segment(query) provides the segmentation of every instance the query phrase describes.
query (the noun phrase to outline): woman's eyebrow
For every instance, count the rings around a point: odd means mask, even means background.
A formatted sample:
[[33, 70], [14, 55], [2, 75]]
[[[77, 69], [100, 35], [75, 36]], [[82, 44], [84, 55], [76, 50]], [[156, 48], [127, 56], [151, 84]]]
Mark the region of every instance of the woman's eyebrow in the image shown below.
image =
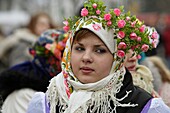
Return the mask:
[[83, 46], [85, 45], [79, 42], [74, 43], [77, 44], [81, 46]]
[[[99, 44], [94, 44], [94, 47], [100, 47], [104, 46], [104, 47], [106, 46], [102, 43], [97, 43]], [[80, 42], [76, 42], [75, 44], [77, 44], [81, 46], [83, 46], [85, 45]]]
[[99, 44], [95, 44], [94, 47], [103, 47], [104, 46], [105, 48], [105, 45], [101, 43]]

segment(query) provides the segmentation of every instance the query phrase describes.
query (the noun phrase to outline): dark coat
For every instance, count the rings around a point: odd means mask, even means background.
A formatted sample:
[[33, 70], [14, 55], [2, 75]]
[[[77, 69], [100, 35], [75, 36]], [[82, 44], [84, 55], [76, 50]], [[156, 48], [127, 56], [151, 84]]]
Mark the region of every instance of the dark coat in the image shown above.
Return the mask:
[[[3, 100], [4, 101], [9, 94], [16, 90], [24, 88], [30, 88], [34, 90], [39, 91], [45, 92], [46, 91], [49, 84], [49, 80], [53, 77], [47, 72], [49, 71], [46, 71], [45, 66], [41, 65], [41, 66], [36, 63], [33, 61], [29, 61], [21, 64], [19, 64], [7, 70], [2, 72], [0, 75], [0, 94]], [[43, 64], [42, 62], [41, 64]]]

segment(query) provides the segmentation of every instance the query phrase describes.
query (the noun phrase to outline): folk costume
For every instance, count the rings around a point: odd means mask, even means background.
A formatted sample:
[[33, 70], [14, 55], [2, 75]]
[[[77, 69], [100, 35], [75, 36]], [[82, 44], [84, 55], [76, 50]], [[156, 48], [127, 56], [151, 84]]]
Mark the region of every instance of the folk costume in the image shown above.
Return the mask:
[[[46, 93], [36, 93], [30, 102], [29, 107], [26, 113], [141, 113], [154, 113], [163, 112], [169, 113], [170, 109], [163, 103], [161, 99], [155, 99], [148, 93], [142, 89], [133, 85], [131, 74], [125, 68], [122, 64], [126, 53], [130, 49], [135, 45], [138, 44], [138, 49], [133, 49], [138, 55], [141, 51], [145, 51], [153, 47], [151, 42], [153, 42], [152, 38], [148, 38], [149, 34], [145, 30], [143, 24], [138, 21], [135, 17], [128, 14], [122, 14], [123, 8], [117, 8], [107, 13], [104, 11], [105, 7], [101, 1], [93, 0], [89, 0], [84, 3], [84, 7], [81, 12], [81, 18], [67, 19], [64, 23], [64, 30], [70, 30], [70, 35], [67, 41], [65, 50], [63, 54], [62, 65], [62, 72], [52, 79], [50, 84]], [[94, 83], [88, 83], [84, 84], [79, 81], [74, 74], [70, 63], [70, 59], [71, 49], [75, 35], [82, 29], [87, 29], [95, 34], [102, 40], [109, 50], [113, 55], [114, 60], [110, 72], [108, 76]], [[140, 42], [135, 38], [141, 37]], [[132, 21], [135, 23], [131, 26]]]

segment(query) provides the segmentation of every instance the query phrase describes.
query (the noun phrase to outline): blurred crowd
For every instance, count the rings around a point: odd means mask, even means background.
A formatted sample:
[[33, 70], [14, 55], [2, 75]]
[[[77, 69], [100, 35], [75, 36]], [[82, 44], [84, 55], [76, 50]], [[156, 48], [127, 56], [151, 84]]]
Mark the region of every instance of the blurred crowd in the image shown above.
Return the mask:
[[[34, 61], [35, 57], [33, 54], [34, 50], [30, 55], [30, 49], [40, 38], [41, 34], [50, 29], [55, 29], [60, 30], [61, 34], [63, 34], [61, 23], [55, 23], [50, 15], [44, 12], [40, 12], [31, 16], [31, 17], [27, 25], [23, 26], [21, 26], [7, 34], [6, 35], [0, 27], [0, 77], [3, 74], [11, 75], [15, 74], [9, 69], [18, 69], [13, 67], [17, 66], [15, 65], [21, 64], [27, 61]], [[140, 78], [134, 78], [135, 80], [134, 81], [138, 79], [142, 79], [151, 80], [147, 83], [149, 84], [144, 84], [140, 87], [145, 87], [145, 89], [149, 91], [152, 94], [161, 97], [170, 108], [170, 93], [169, 95], [170, 87], [170, 16], [166, 15], [161, 16], [157, 17], [157, 19], [154, 24], [152, 23], [147, 20], [147, 15], [138, 15], [141, 20], [141, 21], [146, 20], [147, 25], [155, 28], [159, 34], [159, 43], [157, 48], [153, 50], [146, 53], [141, 54], [141, 59], [137, 61], [140, 66], [135, 67], [137, 68], [141, 67], [141, 71], [137, 72], [147, 76]], [[2, 99], [1, 96], [2, 92], [0, 91], [0, 104], [5, 101], [10, 93], [12, 93], [12, 89], [11, 91], [7, 91], [8, 93], [9, 94], [5, 94], [5, 99]], [[27, 92], [35, 93], [34, 91], [41, 90], [39, 89], [34, 88], [34, 90], [28, 91]], [[150, 71], [149, 73], [147, 69], [146, 69], [141, 66], [147, 66]], [[18, 71], [17, 72], [18, 75], [22, 75], [25, 74]], [[131, 62], [136, 62], [136, 60], [132, 59], [128, 61]], [[3, 73], [7, 71], [7, 70], [12, 73]], [[48, 81], [53, 77], [49, 77], [51, 78], [45, 79]], [[41, 87], [48, 87], [48, 83], [47, 85]], [[60, 62], [56, 65], [60, 66]], [[151, 78], [146, 75], [151, 75]], [[0, 84], [0, 90], [2, 87]], [[149, 86], [150, 82], [152, 82], [151, 85], [150, 84]], [[36, 79], [34, 82], [36, 83]], [[137, 85], [138, 81], [136, 81]], [[42, 68], [46, 69], [45, 67]], [[21, 87], [23, 88], [26, 86]], [[33, 72], [32, 75], [34, 75]], [[31, 96], [33, 95], [28, 95]]]
[[32, 45], [37, 39], [40, 35], [42, 33], [46, 30], [48, 29], [57, 28], [57, 27], [52, 20], [52, 19], [48, 14], [44, 12], [41, 12], [36, 14], [31, 17], [30, 21], [27, 26], [23, 27], [21, 27], [15, 30], [10, 34], [6, 37], [3, 36], [3, 34], [1, 35], [0, 48], [0, 63], [1, 61], [0, 68], [1, 68], [0, 72], [1, 72], [5, 69], [22, 62], [27, 60], [31, 60], [32, 59], [28, 52], [28, 48], [32, 46]]

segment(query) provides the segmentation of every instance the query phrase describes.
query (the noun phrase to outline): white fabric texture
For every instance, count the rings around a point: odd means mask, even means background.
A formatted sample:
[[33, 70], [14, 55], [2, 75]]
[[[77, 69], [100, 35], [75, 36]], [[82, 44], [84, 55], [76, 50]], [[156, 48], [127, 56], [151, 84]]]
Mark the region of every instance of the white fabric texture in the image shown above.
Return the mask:
[[150, 109], [149, 107], [148, 113], [170, 113], [170, 108], [166, 105], [165, 104], [161, 98], [153, 98], [151, 102]]
[[29, 106], [27, 110], [27, 113], [46, 113], [45, 103], [46, 105], [45, 98], [45, 93], [41, 92], [36, 92], [34, 96], [33, 95], [31, 102], [30, 100]]
[[152, 94], [153, 90], [153, 86], [152, 81], [153, 83], [153, 77], [151, 72], [146, 66], [142, 65], [137, 65], [137, 71], [133, 73], [132, 74], [133, 81], [134, 85], [138, 86], [144, 89], [151, 94]]
[[28, 109], [28, 104], [32, 97], [35, 93], [36, 91], [33, 90], [28, 88], [23, 89], [17, 90], [13, 92], [9, 95], [8, 96], [5, 100], [2, 107], [2, 113], [26, 113], [27, 107]]

